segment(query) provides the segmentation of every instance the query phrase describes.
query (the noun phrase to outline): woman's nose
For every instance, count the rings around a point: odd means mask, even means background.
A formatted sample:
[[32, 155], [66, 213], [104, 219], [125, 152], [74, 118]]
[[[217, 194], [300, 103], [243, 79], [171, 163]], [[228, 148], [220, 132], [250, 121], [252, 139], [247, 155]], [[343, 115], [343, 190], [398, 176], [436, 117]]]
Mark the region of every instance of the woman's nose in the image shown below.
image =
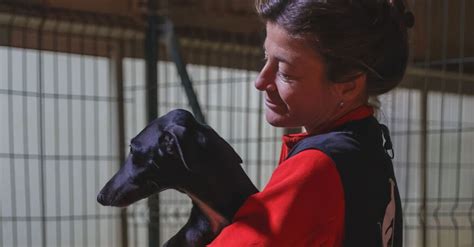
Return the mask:
[[260, 72], [258, 76], [255, 81], [255, 88], [261, 91], [273, 91], [276, 89], [275, 82], [275, 78], [272, 74], [270, 69], [268, 67], [268, 63]]

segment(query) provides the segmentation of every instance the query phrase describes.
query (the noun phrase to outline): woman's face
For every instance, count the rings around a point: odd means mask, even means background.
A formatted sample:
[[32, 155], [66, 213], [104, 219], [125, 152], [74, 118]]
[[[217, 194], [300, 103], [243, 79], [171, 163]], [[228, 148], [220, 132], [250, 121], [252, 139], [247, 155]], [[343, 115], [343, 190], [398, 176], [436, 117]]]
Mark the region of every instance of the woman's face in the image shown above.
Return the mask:
[[335, 119], [340, 102], [334, 89], [334, 85], [327, 78], [324, 64], [322, 59], [313, 47], [310, 47], [309, 43], [303, 39], [291, 37], [284, 29], [276, 24], [268, 22], [266, 27], [267, 35], [264, 45], [266, 57], [266, 63], [255, 82], [255, 86], [259, 91], [264, 91], [265, 99], [265, 113], [267, 121], [271, 124], [278, 127], [299, 127], [304, 126], [309, 133], [315, 133], [329, 127]]

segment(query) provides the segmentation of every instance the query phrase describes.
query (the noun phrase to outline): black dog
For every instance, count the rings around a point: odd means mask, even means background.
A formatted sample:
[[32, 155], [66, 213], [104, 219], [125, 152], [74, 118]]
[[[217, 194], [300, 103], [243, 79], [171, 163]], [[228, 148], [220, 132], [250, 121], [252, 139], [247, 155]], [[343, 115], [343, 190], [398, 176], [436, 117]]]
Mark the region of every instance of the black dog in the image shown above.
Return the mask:
[[102, 205], [124, 207], [158, 192], [172, 188], [187, 194], [192, 200], [193, 206], [189, 220], [178, 233], [169, 240], [164, 246], [204, 246], [212, 241], [226, 225], [230, 223], [235, 213], [247, 198], [258, 191], [240, 166], [242, 160], [229, 144], [208, 126], [198, 123], [190, 113], [184, 110], [175, 110], [155, 120], [130, 141], [130, 153], [123, 166], [104, 187], [98, 195], [97, 199]]

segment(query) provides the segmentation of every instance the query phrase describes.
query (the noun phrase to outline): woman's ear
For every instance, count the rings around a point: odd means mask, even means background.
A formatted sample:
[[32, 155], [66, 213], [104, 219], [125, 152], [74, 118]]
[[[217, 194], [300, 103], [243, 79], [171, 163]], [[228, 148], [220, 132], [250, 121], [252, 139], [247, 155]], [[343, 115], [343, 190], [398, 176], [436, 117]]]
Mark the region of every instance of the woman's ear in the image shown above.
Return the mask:
[[349, 80], [342, 82], [337, 82], [332, 85], [336, 95], [339, 100], [348, 103], [352, 102], [356, 102], [365, 100], [366, 96], [366, 73], [361, 73], [356, 75]]

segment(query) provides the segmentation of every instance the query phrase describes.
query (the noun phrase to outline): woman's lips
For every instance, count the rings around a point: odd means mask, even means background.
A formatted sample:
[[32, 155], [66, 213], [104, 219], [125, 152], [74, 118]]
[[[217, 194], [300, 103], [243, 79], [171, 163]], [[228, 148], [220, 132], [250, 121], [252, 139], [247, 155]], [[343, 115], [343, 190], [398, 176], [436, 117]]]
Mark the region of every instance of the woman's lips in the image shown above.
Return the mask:
[[272, 110], [272, 111], [281, 112], [283, 111], [283, 109], [281, 105], [273, 103], [273, 102], [267, 99], [266, 98], [265, 103], [266, 107]]

